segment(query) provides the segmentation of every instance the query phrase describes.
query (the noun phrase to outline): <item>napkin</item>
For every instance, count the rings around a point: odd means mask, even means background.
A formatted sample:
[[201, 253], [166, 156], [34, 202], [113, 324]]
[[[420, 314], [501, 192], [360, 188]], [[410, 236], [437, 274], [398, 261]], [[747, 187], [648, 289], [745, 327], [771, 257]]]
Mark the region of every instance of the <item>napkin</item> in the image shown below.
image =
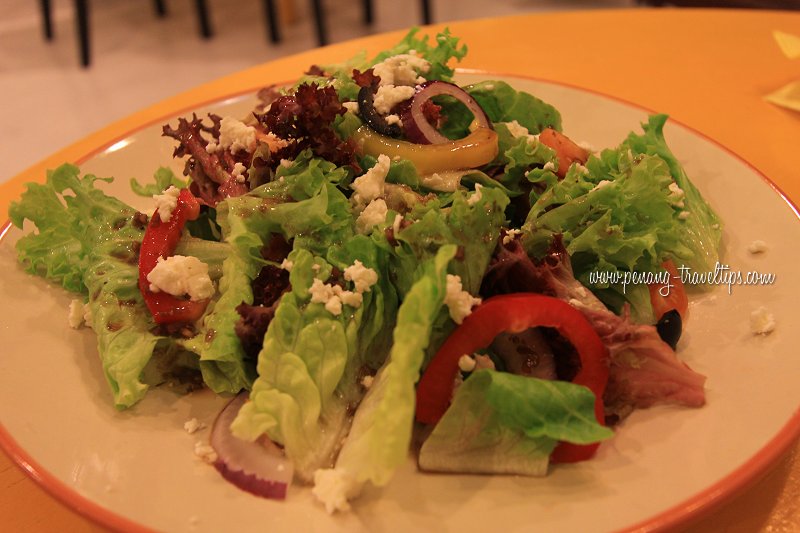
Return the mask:
[[783, 53], [790, 59], [795, 59], [800, 58], [800, 37], [776, 30], [773, 31], [773, 36]]
[[800, 80], [790, 83], [764, 97], [766, 100], [774, 104], [797, 111], [800, 111]]
[[[766, 100], [776, 105], [797, 111], [800, 111], [800, 80], [796, 80], [765, 96]], [[800, 58], [800, 37], [776, 30], [773, 30], [773, 36], [782, 52], [790, 59], [796, 59]]]

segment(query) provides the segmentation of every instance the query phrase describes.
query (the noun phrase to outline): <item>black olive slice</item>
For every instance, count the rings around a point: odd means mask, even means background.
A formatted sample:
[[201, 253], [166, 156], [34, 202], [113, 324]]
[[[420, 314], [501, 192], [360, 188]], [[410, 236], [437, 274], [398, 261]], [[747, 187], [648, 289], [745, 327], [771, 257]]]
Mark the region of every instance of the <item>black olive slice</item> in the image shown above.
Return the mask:
[[682, 333], [682, 322], [681, 317], [677, 310], [673, 309], [665, 313], [659, 320], [656, 325], [657, 332], [662, 340], [675, 350]]
[[400, 137], [403, 131], [398, 124], [388, 124], [383, 116], [378, 113], [374, 106], [374, 98], [375, 94], [372, 87], [368, 86], [360, 89], [358, 96], [359, 114], [369, 127], [379, 134], [395, 138]]

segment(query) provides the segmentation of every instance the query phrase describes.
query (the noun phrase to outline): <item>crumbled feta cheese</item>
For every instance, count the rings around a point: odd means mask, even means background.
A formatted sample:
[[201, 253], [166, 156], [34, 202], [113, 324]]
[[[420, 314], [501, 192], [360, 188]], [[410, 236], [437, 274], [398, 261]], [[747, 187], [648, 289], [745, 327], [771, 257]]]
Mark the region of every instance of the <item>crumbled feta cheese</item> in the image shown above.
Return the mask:
[[309, 290], [309, 294], [311, 295], [311, 303], [325, 303], [335, 296], [332, 285], [324, 283], [323, 281], [315, 277]]
[[287, 270], [285, 271], [291, 272], [292, 269], [294, 265], [293, 266], [293, 261], [292, 261], [287, 258], [285, 258], [280, 265], [282, 269]]
[[362, 293], [370, 291], [371, 286], [377, 283], [378, 279], [377, 273], [371, 268], [365, 267], [361, 261], [355, 260], [353, 265], [352, 265], [344, 269], [344, 278], [349, 281], [353, 281], [356, 292]]
[[344, 304], [355, 308], [360, 307], [363, 302], [363, 296], [361, 292], [357, 292], [349, 291], [343, 289], [338, 285], [334, 287], [334, 293], [337, 298]]
[[747, 248], [749, 253], [754, 254], [758, 254], [766, 252], [768, 249], [767, 244], [762, 240], [754, 240]]
[[247, 168], [242, 163], [238, 162], [234, 165], [231, 175], [236, 181], [240, 183], [245, 183], [246, 179], [245, 173], [247, 172]]
[[194, 448], [195, 455], [204, 461], [208, 463], [214, 463], [218, 457], [216, 452], [213, 447], [208, 444], [204, 443], [200, 441], [196, 441]]
[[513, 137], [518, 138], [526, 137], [530, 135], [530, 133], [528, 129], [520, 124], [517, 120], [512, 120], [512, 121], [504, 123]]
[[254, 152], [256, 145], [256, 131], [254, 127], [249, 126], [234, 118], [228, 117], [222, 117], [220, 124], [220, 128], [219, 145], [225, 149], [230, 149], [231, 153], [235, 154], [243, 150], [250, 152]]
[[590, 173], [589, 172], [588, 168], [583, 165], [579, 163], [574, 163], [576, 170], [583, 174], [583, 175], [587, 175]]
[[596, 184], [590, 191], [591, 192], [601, 189], [612, 183], [612, 181], [610, 180], [602, 180]]
[[684, 199], [685, 197], [685, 192], [679, 187], [677, 183], [671, 182], [668, 188], [670, 192], [668, 198], [672, 205], [678, 208], [683, 209], [685, 205]]
[[343, 102], [342, 104], [345, 109], [349, 112], [354, 113], [358, 113], [359, 109], [359, 105], [358, 102], [353, 101], [351, 102], [347, 101], [349, 102]]
[[209, 154], [213, 154], [215, 153], [219, 150], [219, 146], [216, 142], [212, 141], [209, 141], [206, 146], [206, 150]]
[[208, 266], [196, 257], [175, 255], [167, 258], [159, 257], [156, 265], [151, 272], [147, 275], [147, 279], [150, 283], [150, 290], [154, 292], [162, 291], [177, 296], [188, 295], [193, 302], [211, 297], [215, 291], [213, 283], [208, 274]]
[[341, 299], [337, 296], [333, 296], [324, 303], [324, 308], [330, 313], [335, 316], [341, 315], [342, 310], [342, 303]]
[[482, 191], [481, 193], [482, 185], [477, 183], [475, 185], [475, 191], [467, 200], [467, 204], [471, 206], [474, 205], [482, 199]]
[[691, 212], [683, 210], [685, 211], [681, 211], [678, 215], [678, 218], [681, 220], [686, 220], [690, 217], [690, 213]]
[[467, 354], [465, 354], [460, 357], [458, 361], [458, 365], [459, 369], [463, 372], [472, 372], [476, 367], [477, 363], [475, 359]]
[[502, 239], [502, 244], [508, 244], [515, 240], [517, 236], [523, 232], [519, 229], [512, 228], [508, 229]]
[[196, 432], [205, 428], [207, 426], [203, 423], [199, 422], [197, 418], [191, 418], [184, 423], [183, 428], [187, 433], [192, 434]]
[[288, 168], [292, 167], [293, 163], [293, 161], [288, 159], [281, 159], [279, 163], [280, 166], [286, 168]]
[[766, 335], [770, 333], [775, 329], [776, 323], [774, 316], [766, 308], [762, 306], [753, 311], [750, 316], [750, 326], [751, 332], [755, 335]]
[[670, 196], [677, 198], [681, 198], [685, 196], [685, 192], [680, 188], [676, 182], [671, 182], [668, 188], [670, 192]]
[[359, 494], [362, 486], [351, 474], [342, 468], [336, 468], [332, 469], [319, 469], [314, 474], [314, 486], [311, 493], [323, 504], [327, 512], [331, 514], [337, 511], [348, 511], [350, 508], [348, 501]]
[[444, 302], [448, 307], [450, 316], [456, 324], [461, 324], [464, 318], [470, 314], [473, 306], [480, 303], [481, 299], [473, 296], [463, 289], [460, 276], [448, 274], [446, 280], [446, 293]]
[[376, 164], [354, 180], [351, 186], [361, 202], [367, 203], [384, 194], [384, 190], [385, 180], [391, 167], [391, 159], [383, 154], [379, 154]]
[[171, 186], [161, 194], [157, 194], [153, 196], [157, 210], [162, 222], [168, 222], [170, 220], [172, 213], [177, 206], [178, 198], [181, 190], [174, 186]]
[[363, 211], [359, 215], [356, 220], [356, 229], [359, 234], [369, 234], [373, 227], [385, 221], [386, 215], [388, 212], [388, 207], [386, 203], [383, 199], [376, 199], [369, 203]]
[[399, 126], [402, 126], [402, 121], [400, 117], [396, 114], [390, 114], [385, 116], [385, 120], [387, 124], [391, 125], [395, 124]]
[[401, 229], [401, 224], [404, 217], [400, 214], [396, 214], [392, 225], [392, 229], [395, 236]]
[[84, 324], [84, 315], [85, 317], [84, 305], [82, 301], [78, 299], [73, 299], [70, 303], [68, 317], [68, 322], [71, 328], [78, 329]]
[[369, 291], [371, 286], [377, 282], [377, 274], [373, 269], [365, 267], [360, 261], [356, 260], [353, 265], [346, 268], [344, 272], [345, 279], [354, 283], [356, 291], [348, 291], [337, 285], [326, 284], [316, 277], [312, 282], [309, 292], [312, 303], [322, 303], [327, 311], [334, 315], [340, 315], [344, 304], [357, 309], [363, 302], [363, 292]]
[[525, 138], [528, 145], [532, 146], [539, 141], [539, 135], [530, 134], [529, 130], [524, 126], [520, 124], [517, 120], [512, 120], [512, 121], [504, 123], [508, 129], [510, 134], [515, 138]]
[[370, 375], [367, 375], [362, 378], [361, 383], [362, 386], [367, 389], [371, 388], [374, 382], [374, 377]]
[[399, 103], [404, 101], [410, 98], [414, 95], [416, 90], [413, 86], [396, 85], [380, 85], [374, 95], [373, 106], [378, 113], [382, 115], [388, 114], [393, 107]]
[[579, 147], [589, 152], [596, 152], [596, 150], [594, 146], [590, 143], [586, 141], [581, 141], [577, 143]]
[[375, 75], [380, 77], [380, 86], [388, 85], [413, 86], [426, 82], [425, 78], [419, 75], [421, 73], [427, 73], [430, 69], [430, 63], [426, 60], [418, 55], [413, 50], [406, 54], [400, 54], [389, 57], [372, 67]]
[[549, 161], [544, 164], [543, 169], [547, 171], [555, 172], [556, 168], [555, 164], [551, 161]]

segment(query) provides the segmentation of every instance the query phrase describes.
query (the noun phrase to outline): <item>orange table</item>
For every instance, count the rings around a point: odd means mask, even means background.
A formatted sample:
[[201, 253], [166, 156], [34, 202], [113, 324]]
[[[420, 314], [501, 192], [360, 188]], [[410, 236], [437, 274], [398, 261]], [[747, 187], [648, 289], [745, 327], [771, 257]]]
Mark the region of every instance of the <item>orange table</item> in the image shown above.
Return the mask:
[[[708, 136], [740, 155], [777, 184], [796, 203], [800, 203], [800, 173], [795, 159], [800, 140], [800, 114], [765, 102], [762, 96], [800, 77], [800, 61], [786, 59], [771, 37], [774, 29], [800, 36], [800, 13], [769, 11], [644, 9], [638, 10], [576, 12], [511, 17], [448, 24], [470, 46], [470, 52], [461, 66], [507, 74], [527, 75], [595, 90], [665, 113]], [[171, 98], [105, 128], [37, 164], [0, 187], [0, 212], [5, 212], [9, 202], [20, 194], [24, 181], [41, 180], [45, 169], [76, 159], [125, 132], [162, 119], [176, 109], [196, 106], [219, 97], [298, 77], [310, 64], [340, 61], [365, 48], [372, 54], [397, 41], [401, 32], [355, 40], [260, 65]], [[763, 478], [685, 530], [690, 531], [800, 531], [800, 460], [796, 449], [791, 451]], [[11, 463], [8, 457], [0, 453], [0, 529], [11, 531], [95, 531], [99, 528], [55, 501]]]

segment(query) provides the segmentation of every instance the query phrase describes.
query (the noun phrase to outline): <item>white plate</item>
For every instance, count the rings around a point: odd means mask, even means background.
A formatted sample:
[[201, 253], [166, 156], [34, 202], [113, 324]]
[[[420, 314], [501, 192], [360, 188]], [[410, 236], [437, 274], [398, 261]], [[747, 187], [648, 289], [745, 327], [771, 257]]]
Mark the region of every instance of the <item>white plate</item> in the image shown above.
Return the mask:
[[[179, 397], [166, 390], [152, 390], [139, 405], [123, 413], [114, 410], [90, 330], [72, 331], [67, 323], [68, 294], [20, 271], [12, 247], [20, 232], [11, 229], [0, 243], [0, 308], [3, 318], [0, 330], [0, 444], [52, 493], [83, 513], [115, 528], [178, 531], [477, 531], [600, 531], [673, 525], [720, 501], [764, 471], [799, 434], [800, 358], [795, 356], [800, 336], [793, 322], [800, 291], [793, 276], [800, 261], [800, 225], [793, 209], [756, 170], [726, 150], [683, 126], [668, 124], [667, 140], [697, 185], [725, 221], [724, 258], [732, 270], [769, 272], [778, 276], [775, 285], [720, 287], [692, 302], [688, 327], [678, 353], [690, 366], [707, 376], [707, 406], [700, 409], [656, 408], [634, 413], [590, 463], [555, 467], [547, 478], [427, 475], [417, 473], [410, 461], [385, 489], [368, 489], [350, 513], [331, 517], [312, 501], [308, 490], [293, 486], [285, 503], [259, 499], [235, 488], [193, 455], [195, 440], [206, 439], [208, 430], [189, 436], [182, 424], [193, 416], [210, 425], [223, 400], [206, 392]], [[598, 148], [615, 145], [647, 117], [641, 108], [600, 95], [555, 84], [515, 78], [508, 81], [556, 105], [563, 113], [565, 133]], [[82, 171], [118, 177], [111, 190], [140, 207], [150, 207], [128, 191], [128, 178], [147, 179], [159, 165], [170, 164], [179, 173], [182, 165], [170, 162], [173, 142], [160, 136], [160, 124], [130, 133], [121, 132], [121, 142], [99, 148], [82, 163]], [[777, 331], [765, 337], [749, 333], [750, 312], [763, 304], [777, 319]], [[223, 115], [243, 116], [255, 101], [248, 98], [234, 98], [210, 107]], [[770, 250], [757, 256], [747, 253], [747, 245], [758, 238], [767, 242]], [[461, 83], [498, 76], [461, 73]]]

